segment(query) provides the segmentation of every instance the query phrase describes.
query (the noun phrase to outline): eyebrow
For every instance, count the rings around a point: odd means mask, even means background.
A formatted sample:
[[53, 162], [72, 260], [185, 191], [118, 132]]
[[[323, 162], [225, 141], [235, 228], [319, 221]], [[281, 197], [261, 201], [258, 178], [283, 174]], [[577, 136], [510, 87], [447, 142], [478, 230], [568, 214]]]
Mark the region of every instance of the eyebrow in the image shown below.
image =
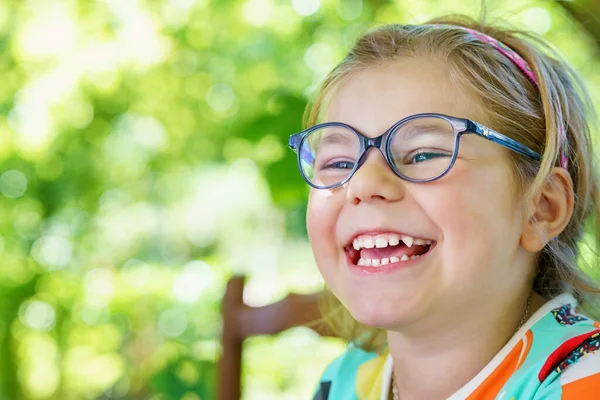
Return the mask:
[[345, 134], [338, 131], [333, 132], [324, 134], [320, 139], [318, 143], [319, 145], [328, 144], [339, 144], [349, 146], [353, 145], [358, 141], [349, 134]]
[[[410, 138], [430, 132], [443, 126], [439, 124], [423, 124], [410, 126], [405, 127], [402, 131], [403, 136], [410, 139]], [[454, 128], [450, 125], [448, 126], [452, 128], [452, 132], [454, 132]]]

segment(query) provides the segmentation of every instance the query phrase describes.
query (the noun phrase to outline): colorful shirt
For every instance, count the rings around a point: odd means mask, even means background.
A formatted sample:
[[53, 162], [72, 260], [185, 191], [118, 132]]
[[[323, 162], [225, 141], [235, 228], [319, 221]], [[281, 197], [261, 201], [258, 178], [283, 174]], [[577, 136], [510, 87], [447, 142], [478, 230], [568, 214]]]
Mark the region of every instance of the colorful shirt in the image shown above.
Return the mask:
[[[529, 319], [497, 354], [475, 377], [449, 398], [449, 400], [481, 400], [485, 399], [510, 400], [542, 399], [547, 400], [576, 400], [600, 399], [600, 324], [577, 312], [576, 301], [572, 295], [565, 293], [549, 301], [535, 313]], [[381, 354], [365, 351], [350, 344], [348, 350], [330, 364], [322, 375], [313, 400], [387, 400], [391, 382], [392, 360], [388, 351]]]

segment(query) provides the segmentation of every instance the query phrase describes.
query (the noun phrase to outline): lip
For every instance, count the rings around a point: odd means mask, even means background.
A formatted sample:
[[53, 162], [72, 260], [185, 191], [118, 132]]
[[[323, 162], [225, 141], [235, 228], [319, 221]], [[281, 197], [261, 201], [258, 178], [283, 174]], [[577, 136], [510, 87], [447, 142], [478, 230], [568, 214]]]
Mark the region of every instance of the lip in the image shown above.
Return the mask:
[[433, 242], [426, 254], [420, 256], [417, 258], [384, 265], [386, 266], [369, 267], [355, 265], [347, 252], [346, 255], [347, 264], [351, 272], [360, 276], [370, 276], [386, 274], [399, 270], [416, 267], [421, 262], [429, 256], [435, 248], [438, 242]]

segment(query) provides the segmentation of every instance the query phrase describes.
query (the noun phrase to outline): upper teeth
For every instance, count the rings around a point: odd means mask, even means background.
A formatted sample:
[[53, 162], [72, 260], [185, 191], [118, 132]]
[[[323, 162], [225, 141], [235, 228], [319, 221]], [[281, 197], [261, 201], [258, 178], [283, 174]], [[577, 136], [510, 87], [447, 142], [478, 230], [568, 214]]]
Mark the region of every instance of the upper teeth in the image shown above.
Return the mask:
[[432, 240], [414, 238], [407, 235], [392, 234], [383, 234], [374, 236], [368, 235], [361, 235], [353, 240], [353, 248], [358, 251], [364, 248], [384, 248], [390, 246], [395, 246], [399, 244], [400, 240], [408, 247], [412, 247], [412, 245], [420, 245], [431, 244]]

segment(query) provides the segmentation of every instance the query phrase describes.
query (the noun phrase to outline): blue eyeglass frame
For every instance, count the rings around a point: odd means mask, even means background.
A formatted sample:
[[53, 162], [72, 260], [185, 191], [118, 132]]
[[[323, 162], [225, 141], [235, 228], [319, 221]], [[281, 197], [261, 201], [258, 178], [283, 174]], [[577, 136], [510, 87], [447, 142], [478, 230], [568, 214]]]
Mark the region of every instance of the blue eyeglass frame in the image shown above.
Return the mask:
[[[374, 138], [368, 138], [351, 126], [341, 122], [327, 122], [313, 126], [290, 136], [288, 145], [297, 155], [298, 167], [304, 180], [311, 186], [317, 189], [332, 189], [343, 185], [348, 182], [365, 161], [367, 151], [373, 147], [380, 150], [391, 169], [402, 179], [410, 182], [421, 183], [434, 181], [446, 175], [452, 168], [458, 155], [460, 139], [465, 134], [473, 134], [491, 141], [536, 161], [541, 160], [541, 156], [530, 148], [477, 122], [467, 119], [455, 117], [437, 113], [421, 113], [406, 117], [397, 122], [381, 135]], [[433, 178], [423, 179], [416, 179], [408, 177], [399, 172], [392, 161], [389, 145], [394, 134], [400, 126], [416, 118], [440, 118], [451, 124], [454, 130], [455, 142], [452, 157], [448, 167], [441, 173]], [[307, 136], [313, 131], [330, 126], [339, 126], [351, 130], [359, 140], [359, 150], [358, 160], [346, 178], [339, 183], [327, 186], [314, 185], [306, 176], [302, 168], [302, 155], [299, 150]]]

